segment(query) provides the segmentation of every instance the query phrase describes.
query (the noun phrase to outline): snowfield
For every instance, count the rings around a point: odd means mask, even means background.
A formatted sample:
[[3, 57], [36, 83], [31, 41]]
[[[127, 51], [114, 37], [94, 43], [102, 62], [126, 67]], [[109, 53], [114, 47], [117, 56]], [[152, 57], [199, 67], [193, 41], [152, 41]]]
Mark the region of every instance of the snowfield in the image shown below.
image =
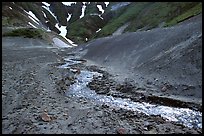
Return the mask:
[[67, 44], [58, 38], [53, 38], [54, 45], [58, 46], [56, 47], [65, 48], [69, 48], [73, 46]]

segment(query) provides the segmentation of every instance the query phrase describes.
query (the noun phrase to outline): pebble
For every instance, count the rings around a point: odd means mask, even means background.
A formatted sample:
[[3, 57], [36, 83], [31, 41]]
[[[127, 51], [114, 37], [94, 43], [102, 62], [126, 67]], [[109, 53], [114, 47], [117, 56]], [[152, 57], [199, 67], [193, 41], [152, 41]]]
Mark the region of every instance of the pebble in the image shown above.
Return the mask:
[[46, 122], [50, 122], [51, 120], [50, 116], [45, 112], [41, 115], [41, 119]]
[[166, 91], [167, 89], [166, 85], [165, 87], [164, 85], [161, 90], [162, 91]]
[[117, 131], [118, 134], [125, 134], [125, 129], [123, 128], [118, 128]]
[[68, 116], [68, 114], [67, 113], [63, 113], [63, 116]]
[[148, 126], [150, 123], [147, 121], [145, 121], [143, 122], [144, 126]]

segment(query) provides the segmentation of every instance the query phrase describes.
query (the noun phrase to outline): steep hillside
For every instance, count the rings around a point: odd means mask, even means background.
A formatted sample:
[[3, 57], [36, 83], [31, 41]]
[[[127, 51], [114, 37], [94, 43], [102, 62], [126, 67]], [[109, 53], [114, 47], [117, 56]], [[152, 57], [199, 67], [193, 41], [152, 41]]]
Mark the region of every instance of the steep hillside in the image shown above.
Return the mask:
[[27, 26], [39, 28], [49, 31], [55, 32], [66, 38], [68, 38], [76, 43], [83, 43], [89, 41], [93, 39], [111, 35], [121, 27], [128, 24], [121, 33], [128, 32], [133, 32], [141, 30], [146, 30], [158, 27], [162, 27], [171, 26], [176, 24], [188, 18], [196, 15], [202, 12], [202, 3], [194, 2], [73, 2], [68, 4], [65, 2], [2, 2], [2, 26]]
[[[125, 34], [117, 36], [111, 36], [94, 40], [85, 45], [85, 47], [81, 46], [80, 50], [84, 51], [84, 58], [88, 59], [92, 61], [101, 66], [105, 66], [106, 70], [117, 75], [115, 78], [122, 81], [126, 78], [129, 78], [137, 83], [137, 86], [144, 86], [147, 82], [147, 84], [151, 84], [149, 88], [148, 92], [160, 93], [164, 95], [160, 87], [166, 84], [171, 86], [168, 90], [167, 95], [185, 96], [189, 97], [192, 96], [197, 98], [201, 98], [202, 90], [202, 21], [202, 14], [192, 18], [173, 27], [165, 28], [158, 28], [153, 30], [130, 33]], [[189, 86], [189, 88], [183, 89], [182, 86]]]

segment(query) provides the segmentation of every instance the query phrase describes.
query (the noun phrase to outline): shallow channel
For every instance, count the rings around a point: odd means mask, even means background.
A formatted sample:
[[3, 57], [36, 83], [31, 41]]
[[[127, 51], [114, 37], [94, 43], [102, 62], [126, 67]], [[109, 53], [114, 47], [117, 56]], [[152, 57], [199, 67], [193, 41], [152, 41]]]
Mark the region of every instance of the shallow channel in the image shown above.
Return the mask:
[[[68, 90], [66, 92], [66, 96], [79, 97], [88, 99], [92, 101], [97, 104], [104, 104], [109, 106], [113, 108], [120, 108], [133, 111], [141, 112], [147, 115], [159, 115], [167, 120], [176, 122], [184, 125], [191, 128], [202, 128], [202, 114], [201, 112], [192, 110], [188, 108], [178, 108], [159, 105], [150, 104], [145, 102], [134, 102], [129, 99], [119, 98], [113, 98], [115, 97], [99, 94], [97, 94], [94, 90], [90, 90], [87, 86], [87, 85], [93, 78], [93, 76], [97, 76], [102, 77], [102, 74], [97, 72], [92, 72], [85, 70], [81, 70], [80, 74], [78, 75], [77, 76], [76, 82], [70, 86]], [[66, 64], [60, 66], [59, 68], [70, 68], [69, 66], [73, 65], [74, 64], [81, 63], [81, 61], [79, 61], [71, 59], [66, 59]]]

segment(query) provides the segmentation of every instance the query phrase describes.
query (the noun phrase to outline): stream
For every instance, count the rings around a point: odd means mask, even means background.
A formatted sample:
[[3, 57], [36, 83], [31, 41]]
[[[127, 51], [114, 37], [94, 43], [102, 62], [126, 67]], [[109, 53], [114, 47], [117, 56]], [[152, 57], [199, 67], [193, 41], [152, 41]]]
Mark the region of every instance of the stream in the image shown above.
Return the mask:
[[[193, 128], [202, 128], [202, 114], [201, 112], [192, 110], [188, 108], [178, 108], [159, 105], [156, 105], [144, 102], [134, 102], [129, 99], [121, 98], [113, 98], [115, 97], [99, 94], [97, 94], [94, 90], [90, 90], [87, 86], [87, 85], [93, 78], [93, 76], [98, 77], [102, 77], [102, 74], [97, 72], [93, 72], [85, 70], [81, 70], [80, 75], [79, 73], [76, 77], [76, 82], [69, 87], [66, 92], [66, 96], [70, 96], [78, 98], [85, 98], [97, 104], [102, 104], [107, 105], [112, 108], [120, 108], [128, 110], [135, 111], [143, 113], [147, 115], [159, 115], [165, 119], [171, 121], [175, 122], [179, 124], [182, 124], [188, 127]], [[70, 66], [76, 64], [81, 63], [81, 61], [68, 58], [64, 60], [67, 62], [63, 65], [57, 67], [59, 68], [72, 68], [68, 66]]]

